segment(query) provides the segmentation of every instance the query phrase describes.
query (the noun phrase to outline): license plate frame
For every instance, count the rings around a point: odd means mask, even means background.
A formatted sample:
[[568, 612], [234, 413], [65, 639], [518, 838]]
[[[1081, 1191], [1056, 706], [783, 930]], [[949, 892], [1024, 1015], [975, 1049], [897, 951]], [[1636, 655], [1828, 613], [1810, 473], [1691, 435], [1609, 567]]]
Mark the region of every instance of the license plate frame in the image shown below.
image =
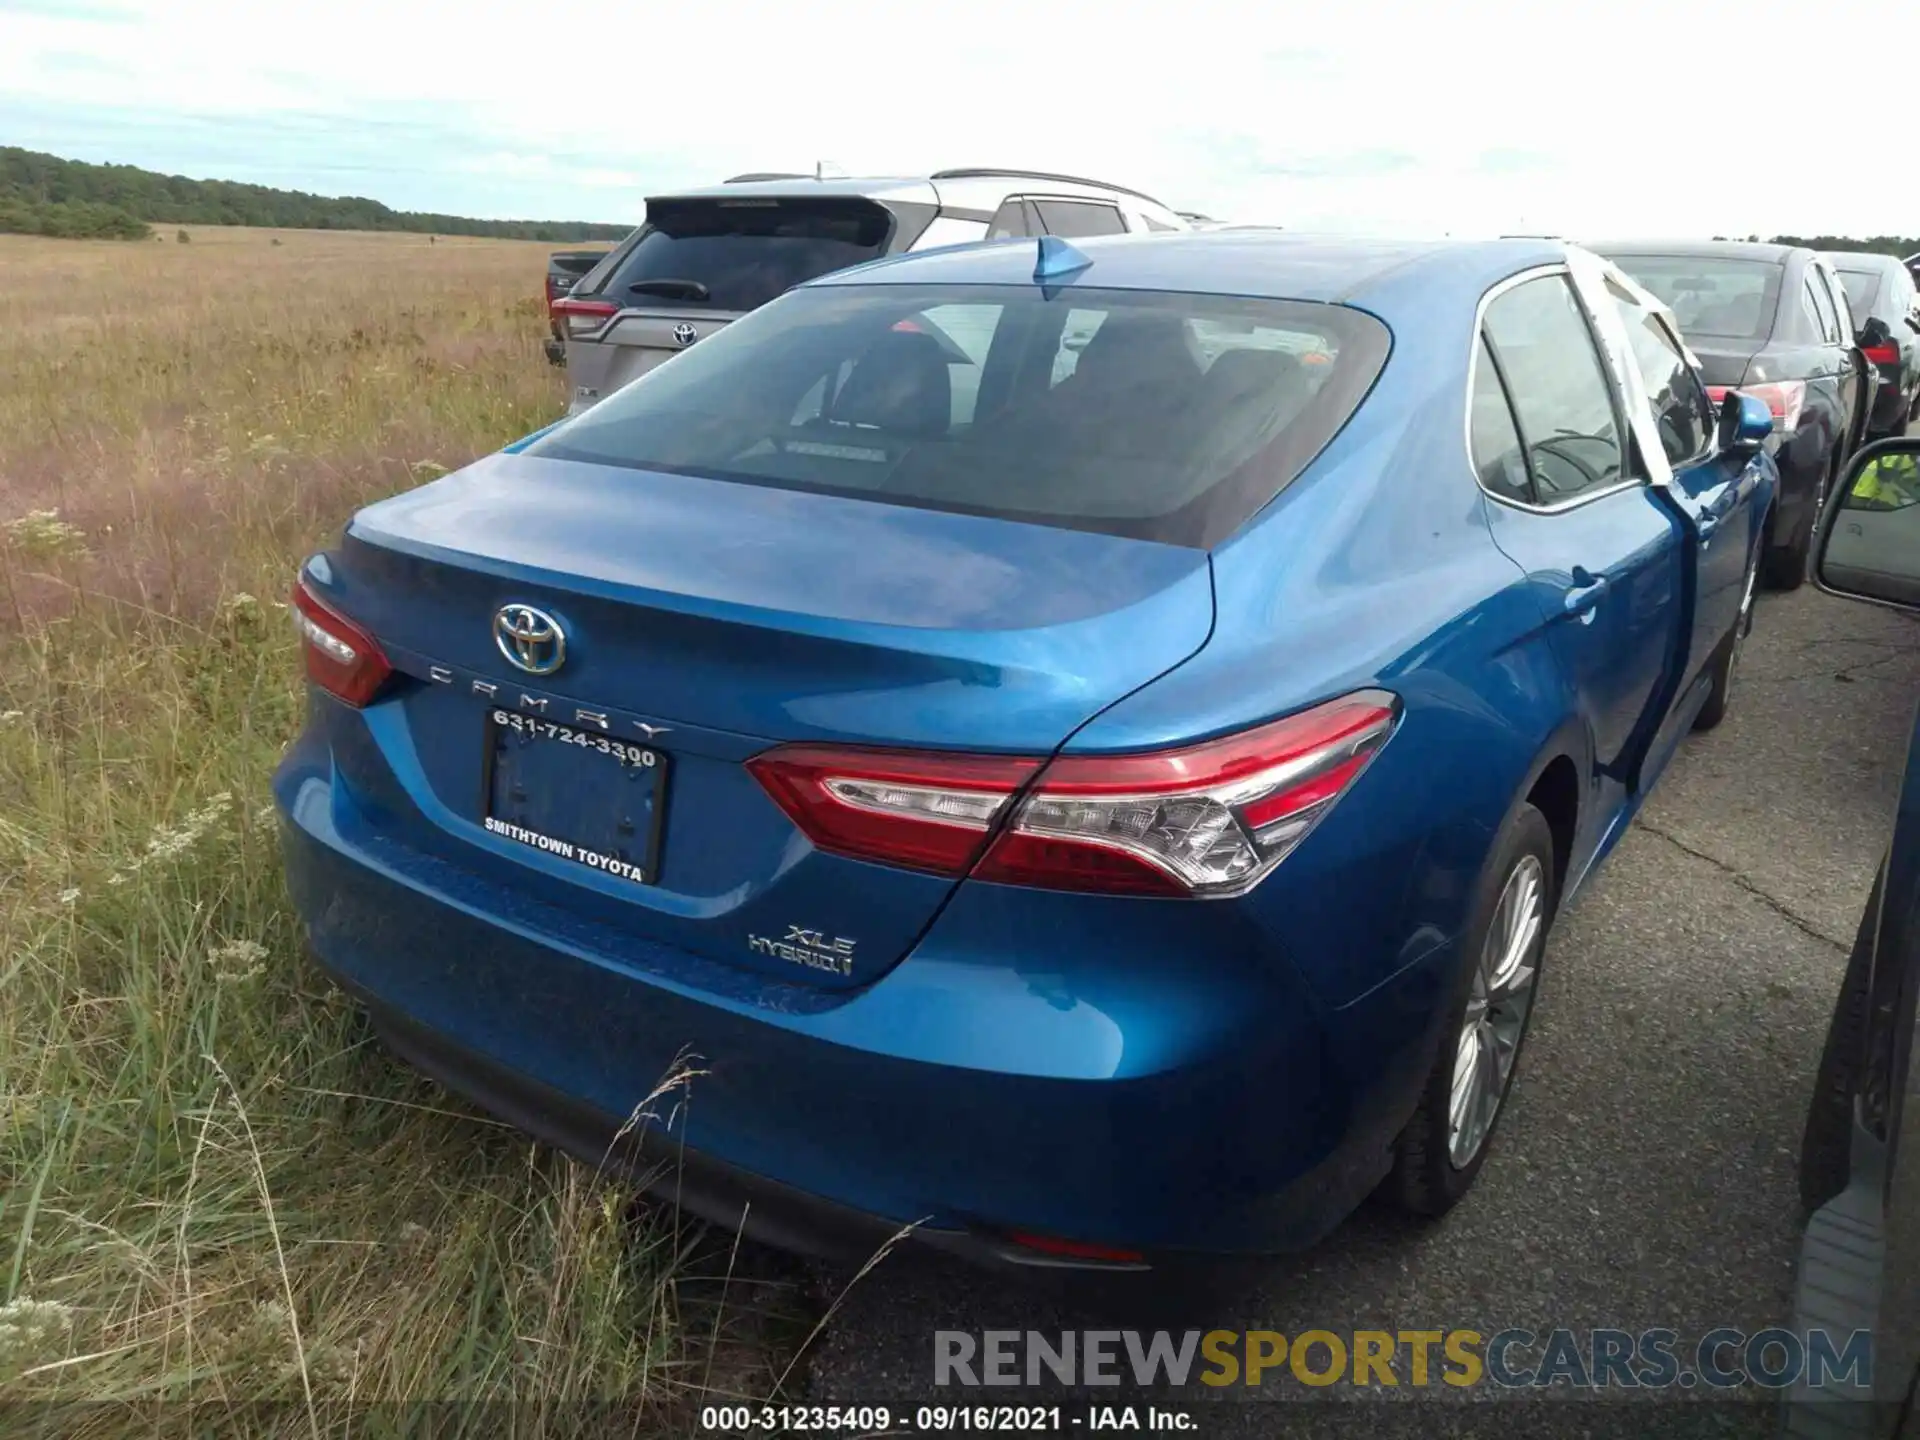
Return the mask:
[[[480, 802], [482, 826], [490, 835], [638, 887], [658, 884], [665, 813], [672, 772], [671, 757], [659, 748], [495, 705], [485, 714]], [[593, 812], [585, 817], [584, 829], [593, 830], [597, 821], [609, 832], [585, 840], [581, 824], [554, 824], [536, 797], [518, 788], [519, 782], [553, 776], [556, 760], [571, 752], [574, 765], [602, 764], [604, 781], [593, 784]], [[620, 776], [629, 787], [646, 779], [648, 787], [643, 797], [626, 794]], [[593, 771], [580, 768], [572, 774], [576, 785], [593, 780]], [[646, 815], [635, 817], [636, 800], [644, 798]]]

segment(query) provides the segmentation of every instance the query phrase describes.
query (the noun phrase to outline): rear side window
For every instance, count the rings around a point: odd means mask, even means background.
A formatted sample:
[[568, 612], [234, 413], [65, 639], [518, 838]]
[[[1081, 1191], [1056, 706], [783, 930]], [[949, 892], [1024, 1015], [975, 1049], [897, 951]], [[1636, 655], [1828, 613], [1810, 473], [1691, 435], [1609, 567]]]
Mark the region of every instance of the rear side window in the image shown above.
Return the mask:
[[1038, 233], [1035, 227], [1036, 222], [1030, 214], [1028, 202], [1020, 197], [1010, 197], [1002, 203], [993, 216], [988, 228], [987, 239], [1022, 238]]
[[1060, 200], [1036, 199], [1033, 203], [1047, 232], [1055, 236], [1070, 237], [1127, 233], [1118, 208], [1105, 204]]
[[1784, 277], [1784, 269], [1778, 262], [1725, 258], [1718, 256], [1615, 255], [1608, 258], [1673, 310], [1682, 334], [1739, 339], [1763, 339], [1771, 335]]
[[1538, 503], [1550, 506], [1619, 485], [1624, 477], [1624, 453], [1612, 395], [1589, 325], [1565, 276], [1549, 275], [1522, 283], [1496, 297], [1485, 310], [1485, 337], [1498, 359], [1511, 396]]
[[534, 444], [529, 453], [571, 460], [668, 471], [1204, 547], [1229, 535], [1311, 462], [1357, 408], [1385, 362], [1391, 338], [1379, 321], [1350, 308], [1319, 303], [1076, 288], [1050, 299], [1034, 287], [833, 285], [800, 290], [711, 336]]
[[797, 284], [882, 255], [892, 229], [892, 217], [883, 207], [863, 199], [742, 199], [736, 200], [665, 200], [649, 204], [647, 224], [617, 261], [593, 275], [593, 292], [619, 303], [740, 311], [753, 310]]

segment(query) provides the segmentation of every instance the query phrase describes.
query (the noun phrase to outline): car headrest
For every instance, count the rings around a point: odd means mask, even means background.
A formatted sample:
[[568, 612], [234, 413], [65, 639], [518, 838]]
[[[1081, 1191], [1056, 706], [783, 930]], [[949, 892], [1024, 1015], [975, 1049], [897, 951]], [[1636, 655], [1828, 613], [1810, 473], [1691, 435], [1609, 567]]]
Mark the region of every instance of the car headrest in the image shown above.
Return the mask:
[[877, 341], [861, 356], [833, 402], [830, 418], [841, 423], [863, 425], [898, 434], [929, 436], [947, 433], [952, 421], [951, 379], [947, 359], [938, 342], [925, 333], [889, 332]]

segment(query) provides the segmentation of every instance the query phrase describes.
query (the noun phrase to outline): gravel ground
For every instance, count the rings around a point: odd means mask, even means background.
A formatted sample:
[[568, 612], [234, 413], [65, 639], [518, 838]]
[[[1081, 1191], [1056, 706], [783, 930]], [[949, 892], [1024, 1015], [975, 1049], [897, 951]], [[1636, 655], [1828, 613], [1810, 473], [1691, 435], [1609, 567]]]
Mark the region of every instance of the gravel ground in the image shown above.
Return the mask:
[[[1663, 1326], [1692, 1335], [1722, 1324], [1754, 1331], [1787, 1318], [1799, 1235], [1794, 1162], [1807, 1095], [1844, 957], [1889, 831], [1896, 776], [1920, 684], [1920, 630], [1900, 614], [1821, 596], [1810, 586], [1789, 596], [1762, 596], [1731, 717], [1714, 733], [1689, 739], [1630, 833], [1558, 927], [1550, 947], [1533, 1034], [1496, 1148], [1474, 1194], [1442, 1223], [1421, 1230], [1366, 1208], [1313, 1253], [1174, 1284], [1124, 1284], [989, 1274], [918, 1254], [897, 1253], [852, 1286], [844, 1273], [820, 1272], [819, 1290], [840, 1305], [808, 1356], [810, 1401], [843, 1404], [931, 1397], [932, 1332], [943, 1329], [1346, 1329]], [[1195, 1385], [1159, 1401], [1193, 1410], [1201, 1434], [1478, 1434], [1498, 1409], [1506, 1433], [1670, 1433], [1683, 1414], [1707, 1433], [1772, 1434], [1773, 1410], [1762, 1403], [1622, 1410], [1589, 1402], [1532, 1405], [1524, 1420], [1508, 1406], [1356, 1404], [1305, 1403], [1291, 1381], [1224, 1399]], [[1001, 1390], [940, 1398], [1037, 1400], [1035, 1392]], [[1061, 1397], [1078, 1416], [1100, 1394]]]

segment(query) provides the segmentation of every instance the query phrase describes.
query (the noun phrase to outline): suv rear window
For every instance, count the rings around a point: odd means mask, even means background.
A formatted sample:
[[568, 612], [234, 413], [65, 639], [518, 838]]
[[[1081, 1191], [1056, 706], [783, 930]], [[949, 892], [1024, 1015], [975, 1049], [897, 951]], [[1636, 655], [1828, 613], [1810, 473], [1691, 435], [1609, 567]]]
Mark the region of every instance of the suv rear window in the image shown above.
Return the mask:
[[649, 202], [647, 224], [576, 289], [624, 304], [690, 306], [728, 311], [753, 310], [797, 284], [882, 255], [894, 220], [884, 207], [863, 199], [741, 199], [664, 200]]
[[1032, 287], [835, 285], [801, 290], [731, 325], [605, 400], [530, 448], [532, 455], [704, 476], [1203, 547], [1229, 535], [1303, 469], [1354, 413], [1385, 363], [1391, 339], [1382, 323], [1354, 309], [1321, 303], [1077, 288], [1048, 297]]
[[1740, 339], [1763, 339], [1772, 334], [1784, 270], [1778, 262], [1704, 256], [1632, 255], [1608, 256], [1626, 273], [1668, 305], [1684, 335], [1704, 335]]

